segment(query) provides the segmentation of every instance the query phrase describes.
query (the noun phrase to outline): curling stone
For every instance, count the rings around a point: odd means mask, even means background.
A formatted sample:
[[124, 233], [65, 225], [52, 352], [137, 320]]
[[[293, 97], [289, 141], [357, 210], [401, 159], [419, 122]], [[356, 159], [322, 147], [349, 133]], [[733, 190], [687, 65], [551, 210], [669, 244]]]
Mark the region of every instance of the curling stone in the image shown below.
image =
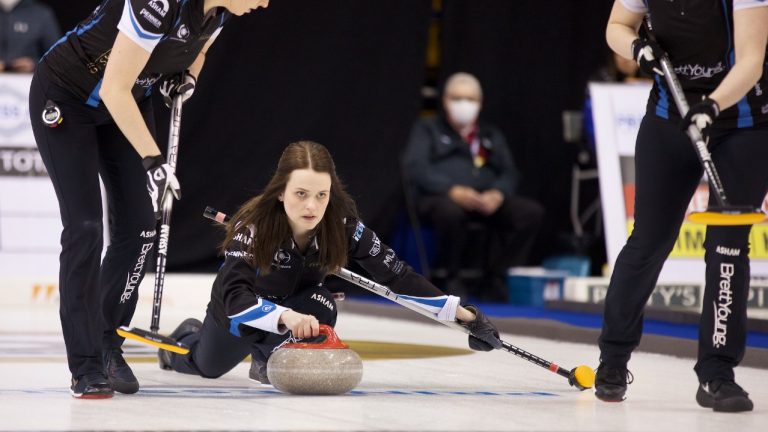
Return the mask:
[[325, 336], [325, 340], [319, 343], [293, 343], [284, 345], [271, 355], [267, 364], [267, 375], [272, 385], [283, 392], [300, 395], [334, 395], [346, 393], [356, 387], [361, 382], [363, 369], [360, 357], [345, 344], [341, 342], [332, 327], [325, 325], [320, 325], [320, 334]]

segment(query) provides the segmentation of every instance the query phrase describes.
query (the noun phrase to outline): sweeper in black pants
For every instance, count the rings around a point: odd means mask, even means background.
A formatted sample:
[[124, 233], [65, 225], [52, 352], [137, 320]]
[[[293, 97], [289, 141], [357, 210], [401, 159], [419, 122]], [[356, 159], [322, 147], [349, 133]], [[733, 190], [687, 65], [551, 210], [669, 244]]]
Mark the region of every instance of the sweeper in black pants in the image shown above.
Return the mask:
[[[122, 339], [114, 329], [129, 324], [135, 309], [140, 285], [156, 235], [155, 226], [163, 198], [168, 193], [179, 196], [179, 185], [172, 168], [165, 162], [156, 141], [150, 97], [156, 86], [169, 101], [179, 94], [184, 101], [191, 96], [207, 52], [231, 14], [240, 15], [268, 4], [268, 0], [191, 0], [187, 1], [129, 0], [104, 0], [95, 11], [47, 51], [36, 70], [30, 89], [30, 116], [36, 142], [58, 198], [63, 225], [59, 288], [61, 301], [60, 313], [69, 367], [72, 376], [71, 393], [75, 398], [110, 398], [114, 392], [136, 393], [140, 385], [122, 356]], [[99, 175], [104, 182], [109, 206], [111, 243], [102, 262], [103, 228]]]
[[[685, 131], [694, 123], [702, 131], [731, 203], [760, 208], [768, 188], [768, 93], [768, 69], [764, 68], [768, 30], [768, 2], [756, 0], [706, 1], [617, 0], [608, 23], [607, 40], [613, 50], [626, 58], [634, 58], [645, 72], [656, 77], [636, 143], [636, 186], [634, 230], [617, 258], [606, 298], [603, 328], [599, 341], [601, 356], [596, 378], [596, 397], [606, 401], [622, 401], [632, 377], [627, 368], [631, 353], [640, 342], [644, 306], [652, 292], [662, 267], [676, 240], [690, 200], [702, 176], [702, 167]], [[749, 257], [749, 225], [741, 226], [708, 226], [705, 241], [706, 282], [700, 326], [698, 359], [695, 368], [700, 384], [695, 398], [701, 406], [719, 411], [749, 411], [754, 407], [747, 394], [735, 381], [734, 369], [744, 356], [746, 333], [746, 307], [750, 276]], [[666, 53], [675, 69], [691, 109], [682, 119], [673, 103], [658, 60]], [[638, 36], [638, 29], [646, 13], [650, 15], [655, 39]]]

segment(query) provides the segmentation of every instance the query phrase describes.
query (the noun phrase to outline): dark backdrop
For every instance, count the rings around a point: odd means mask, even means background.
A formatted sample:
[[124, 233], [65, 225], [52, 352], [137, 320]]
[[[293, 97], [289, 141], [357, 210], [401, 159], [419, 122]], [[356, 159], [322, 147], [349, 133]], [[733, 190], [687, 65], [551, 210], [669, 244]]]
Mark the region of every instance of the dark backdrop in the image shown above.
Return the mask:
[[[314, 139], [330, 147], [339, 169], [369, 224], [385, 235], [391, 231], [401, 202], [397, 160], [413, 120], [418, 116], [428, 26], [431, 14], [431, 0], [274, 0], [267, 9], [230, 21], [210, 53], [195, 94], [184, 109], [178, 173], [182, 184], [183, 199], [174, 206], [169, 257], [171, 270], [214, 270], [220, 233], [200, 216], [206, 204], [230, 212], [265, 185], [285, 144], [296, 139]], [[486, 95], [483, 115], [504, 129], [523, 175], [522, 193], [541, 200], [549, 211], [538, 256], [558, 251], [557, 234], [569, 230], [568, 207], [573, 150], [563, 143], [560, 112], [581, 107], [587, 75], [598, 66], [605, 53], [603, 31], [612, 1], [582, 2], [569, 1], [443, 0], [441, 77], [462, 69], [474, 73], [482, 80]], [[92, 11], [98, 1], [47, 1], [58, 14], [63, 29], [69, 29]], [[161, 138], [166, 135], [168, 112], [158, 109]]]
[[562, 110], [582, 109], [587, 78], [602, 62], [606, 55], [604, 32], [612, 1], [583, 1], [563, 0], [543, 2], [537, 1], [473, 0], [445, 0], [441, 73], [443, 81], [450, 73], [462, 70], [476, 74], [484, 87], [483, 116], [500, 127], [505, 134], [522, 175], [521, 193], [539, 200], [546, 208], [547, 214], [535, 258], [560, 251], [568, 245], [562, 235], [572, 231], [569, 215], [571, 172], [577, 150], [574, 145], [565, 143], [562, 137]]

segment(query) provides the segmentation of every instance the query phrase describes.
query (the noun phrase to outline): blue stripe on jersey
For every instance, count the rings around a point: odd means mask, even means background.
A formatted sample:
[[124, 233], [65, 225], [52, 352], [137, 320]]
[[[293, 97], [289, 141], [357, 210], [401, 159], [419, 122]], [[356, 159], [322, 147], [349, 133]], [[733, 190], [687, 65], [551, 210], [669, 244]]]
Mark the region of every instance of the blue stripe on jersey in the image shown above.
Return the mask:
[[657, 116], [665, 119], [669, 119], [669, 97], [666, 89], [659, 75], [655, 74], [654, 79], [655, 77], [656, 84], [659, 89], [659, 100], [656, 107], [656, 114]]
[[448, 297], [447, 296], [443, 296], [431, 298], [418, 297], [403, 295], [399, 295], [398, 297], [418, 303], [434, 307], [441, 308], [445, 305]]
[[238, 327], [241, 323], [245, 323], [263, 318], [276, 310], [275, 304], [264, 299], [259, 299], [259, 302], [250, 310], [244, 313], [230, 317], [230, 326], [229, 330], [231, 334], [240, 337], [241, 335]]
[[70, 30], [47, 50], [43, 55], [40, 60], [41, 61], [55, 48], [66, 40], [75, 30]]
[[100, 105], [101, 101], [99, 94], [100, 88], [102, 84], [102, 80], [99, 81], [94, 88], [87, 99], [86, 104], [93, 107], [97, 107]]
[[129, 12], [129, 17], [134, 28], [138, 36], [144, 39], [155, 40], [159, 39], [164, 35], [158, 35], [149, 33], [145, 33], [145, 32], [137, 22], [131, 6], [129, 5], [127, 8]]
[[746, 95], [738, 102], [737, 106], [739, 113], [737, 121], [737, 128], [746, 128], [754, 126], [754, 121], [753, 117], [751, 113], [751, 109], [747, 100], [747, 96]]
[[76, 32], [77, 36], [80, 36], [92, 28], [102, 19], [104, 15], [102, 14], [97, 17], [87, 24], [82, 27], [76, 27], [68, 32], [47, 50], [45, 54], [41, 58], [41, 60], [57, 46], [66, 41], [69, 36], [74, 32]]

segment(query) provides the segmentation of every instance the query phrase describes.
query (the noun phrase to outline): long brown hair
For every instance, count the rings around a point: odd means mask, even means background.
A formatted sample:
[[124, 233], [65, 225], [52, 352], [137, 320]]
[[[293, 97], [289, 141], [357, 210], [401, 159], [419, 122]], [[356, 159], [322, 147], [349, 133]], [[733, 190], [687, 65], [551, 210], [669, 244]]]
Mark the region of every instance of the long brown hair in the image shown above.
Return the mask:
[[274, 257], [283, 242], [291, 237], [292, 233], [283, 204], [278, 198], [284, 192], [291, 173], [299, 169], [311, 169], [316, 172], [329, 174], [331, 178], [331, 189], [328, 204], [324, 215], [313, 232], [318, 242], [320, 271], [330, 272], [346, 265], [347, 261], [348, 247], [345, 229], [344, 217], [358, 217], [355, 203], [346, 191], [336, 172], [334, 163], [329, 152], [323, 145], [310, 141], [299, 141], [288, 145], [280, 157], [276, 171], [261, 194], [246, 202], [235, 214], [226, 226], [226, 237], [221, 249], [226, 249], [238, 233], [250, 234], [249, 229], [251, 225], [255, 228], [255, 239], [246, 246], [252, 265], [260, 270], [262, 274], [268, 273]]

